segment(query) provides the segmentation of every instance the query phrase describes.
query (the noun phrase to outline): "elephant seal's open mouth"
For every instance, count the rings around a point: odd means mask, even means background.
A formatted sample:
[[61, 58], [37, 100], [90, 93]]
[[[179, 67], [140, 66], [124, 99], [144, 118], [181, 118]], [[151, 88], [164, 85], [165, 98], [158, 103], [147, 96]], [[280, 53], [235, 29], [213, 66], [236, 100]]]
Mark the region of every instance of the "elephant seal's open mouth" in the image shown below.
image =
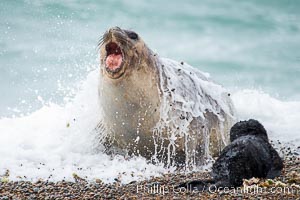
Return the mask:
[[109, 42], [111, 43], [106, 44], [105, 48], [106, 52], [105, 67], [105, 68], [107, 72], [112, 74], [117, 73], [122, 69], [123, 63], [123, 54], [121, 48], [118, 44], [114, 42]]

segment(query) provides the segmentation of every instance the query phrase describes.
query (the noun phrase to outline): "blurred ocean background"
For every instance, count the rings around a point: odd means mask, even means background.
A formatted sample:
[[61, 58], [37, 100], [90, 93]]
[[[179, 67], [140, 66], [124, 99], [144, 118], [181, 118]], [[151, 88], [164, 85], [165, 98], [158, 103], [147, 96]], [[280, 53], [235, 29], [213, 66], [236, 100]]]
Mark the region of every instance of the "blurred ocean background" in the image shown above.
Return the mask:
[[98, 66], [96, 46], [99, 38], [108, 27], [115, 26], [134, 30], [140, 34], [149, 47], [158, 52], [160, 56], [186, 62], [210, 74], [214, 80], [228, 88], [244, 88], [259, 89], [277, 98], [285, 100], [300, 100], [300, 2], [296, 0], [271, 0], [263, 1], [257, 0], [247, 1], [197, 0], [184, 2], [180, 1], [127, 1], [80, 1], [72, 0], [64, 1], [52, 0], [46, 1], [30, 0], [26, 1], [16, 0], [1, 0], [0, 5], [0, 90], [2, 94], [0, 101], [0, 116], [9, 116], [18, 111], [22, 113], [31, 112], [43, 106], [36, 96], [40, 96], [46, 101], [62, 103], [67, 89], [72, 90], [78, 81], [85, 79], [89, 70]]
[[[97, 116], [94, 112], [97, 105], [97, 74], [90, 74], [99, 67], [99, 56], [97, 50], [97, 43], [100, 37], [109, 27], [118, 26], [136, 31], [141, 36], [151, 49], [155, 51], [162, 57], [166, 57], [179, 61], [184, 61], [211, 75], [212, 79], [231, 91], [233, 100], [236, 107], [239, 119], [255, 118], [260, 120], [267, 128], [272, 139], [300, 142], [300, 0], [253, 0], [249, 1], [223, 0], [160, 1], [156, 0], [90, 1], [68, 0], [64, 1], [54, 0], [43, 1], [35, 0], [0, 0], [0, 7], [0, 144], [0, 171], [10, 168], [13, 175], [26, 174], [31, 178], [46, 177], [51, 168], [61, 169], [55, 176], [58, 180], [77, 169], [71, 166], [82, 164], [87, 169], [97, 165], [97, 170], [81, 172], [90, 177], [95, 177], [95, 174], [109, 181], [113, 174], [119, 174], [118, 170], [108, 172], [104, 170], [113, 163], [105, 155], [97, 156], [85, 149], [89, 139], [82, 139], [83, 135], [96, 120]], [[124, 170], [134, 169], [144, 175], [148, 176], [163, 169], [152, 169], [146, 173], [138, 160], [123, 165]], [[41, 173], [31, 171], [43, 162], [49, 165]]]

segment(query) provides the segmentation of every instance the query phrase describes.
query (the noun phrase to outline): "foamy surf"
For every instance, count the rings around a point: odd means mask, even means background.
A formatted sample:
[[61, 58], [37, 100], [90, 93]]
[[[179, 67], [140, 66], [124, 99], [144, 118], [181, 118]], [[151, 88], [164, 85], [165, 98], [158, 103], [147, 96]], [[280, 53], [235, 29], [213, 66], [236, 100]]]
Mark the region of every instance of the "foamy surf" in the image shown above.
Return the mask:
[[268, 132], [270, 139], [275, 140], [279, 140], [283, 142], [290, 143], [296, 145], [300, 145], [300, 102], [298, 101], [282, 101], [277, 99], [262, 91], [256, 90], [251, 90], [246, 89], [235, 92], [232, 97], [235, 107], [238, 113], [238, 117], [240, 120], [253, 118], [258, 120], [264, 125]]
[[[167, 169], [160, 165], [157, 166], [150, 164], [144, 159], [140, 157], [129, 159], [129, 160], [119, 156], [112, 157], [100, 152], [95, 152], [93, 149], [94, 142], [91, 133], [98, 122], [100, 117], [98, 106], [97, 85], [98, 81], [97, 79], [99, 71], [95, 70], [90, 73], [73, 99], [62, 106], [55, 104], [46, 104], [40, 109], [26, 116], [0, 119], [0, 174], [4, 174], [6, 170], [10, 171], [10, 180], [27, 180], [34, 181], [41, 179], [55, 181], [65, 180], [72, 181], [74, 173], [88, 180], [92, 181], [96, 179], [100, 179], [106, 183], [110, 183], [117, 179], [124, 183], [128, 183], [132, 181], [146, 179], [152, 176], [158, 176], [164, 173], [170, 172], [174, 172], [174, 168]], [[269, 132], [270, 139], [291, 142], [297, 145], [300, 145], [300, 123], [296, 123], [300, 120], [300, 102], [284, 102], [272, 97], [265, 93], [254, 90], [240, 90], [232, 94], [232, 98], [238, 114], [239, 119], [245, 119], [254, 118], [260, 120], [265, 126]]]
[[124, 183], [156, 176], [167, 171], [161, 166], [155, 166], [147, 163], [145, 159], [141, 158], [134, 158], [130, 160], [126, 160], [122, 157], [117, 156], [113, 158], [105, 154], [93, 151], [94, 142], [91, 133], [99, 121], [99, 115], [97, 89], [97, 76], [100, 71], [96, 70], [90, 73], [80, 90], [72, 101], [63, 106], [52, 104], [45, 105], [40, 109], [24, 117], [4, 118], [0, 119], [0, 174], [3, 174], [6, 170], [10, 170], [10, 180], [26, 180], [35, 181], [40, 179], [56, 181], [63, 180], [73, 181], [73, 172], [88, 180], [94, 180], [98, 178], [105, 182], [113, 182], [116, 178]]

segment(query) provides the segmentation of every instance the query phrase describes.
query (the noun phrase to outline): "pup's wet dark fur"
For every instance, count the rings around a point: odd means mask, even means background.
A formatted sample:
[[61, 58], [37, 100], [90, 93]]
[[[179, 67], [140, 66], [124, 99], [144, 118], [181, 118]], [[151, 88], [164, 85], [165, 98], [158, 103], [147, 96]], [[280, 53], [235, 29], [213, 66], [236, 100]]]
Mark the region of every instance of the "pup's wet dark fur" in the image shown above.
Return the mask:
[[197, 180], [181, 184], [179, 187], [185, 187], [189, 189], [193, 188], [201, 191], [207, 189], [211, 186], [220, 187], [237, 187], [243, 185], [243, 179], [248, 179], [253, 177], [262, 178], [268, 178], [272, 179], [280, 175], [283, 165], [282, 159], [281, 159], [276, 151], [268, 141], [268, 137], [265, 129], [258, 121], [252, 119], [236, 123], [230, 130], [230, 138], [231, 144], [225, 147], [221, 154], [212, 167], [212, 180]]

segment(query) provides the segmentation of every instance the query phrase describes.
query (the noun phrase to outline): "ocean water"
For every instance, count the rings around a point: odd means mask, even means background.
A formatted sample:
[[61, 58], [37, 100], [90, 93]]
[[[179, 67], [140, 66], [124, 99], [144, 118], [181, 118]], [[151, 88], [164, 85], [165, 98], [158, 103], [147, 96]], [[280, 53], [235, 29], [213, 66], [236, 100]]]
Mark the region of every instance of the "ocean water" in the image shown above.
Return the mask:
[[300, 145], [300, 2], [295, 0], [237, 1], [208, 0], [183, 2], [175, 0], [162, 2], [157, 0], [153, 1], [79, 1], [71, 0], [65, 1], [51, 0], [47, 1], [27, 0], [2, 0], [0, 4], [0, 85], [1, 96], [0, 101], [0, 175], [9, 169], [11, 180], [19, 179], [36, 180], [40, 178], [55, 180], [72, 180], [73, 172], [92, 180], [99, 178], [106, 182], [111, 182], [118, 176], [124, 183], [145, 178], [174, 170], [148, 164], [142, 157], [129, 160], [120, 157], [112, 158], [104, 154], [94, 152], [91, 146], [92, 138], [89, 134], [96, 124], [100, 114], [97, 110], [97, 77], [99, 65], [99, 56], [97, 50], [97, 43], [100, 37], [109, 27], [118, 26], [136, 31], [150, 47], [161, 56], [188, 63], [202, 71], [209, 73], [211, 78], [222, 85], [230, 91], [239, 120], [253, 118], [261, 121], [268, 131], [270, 139]]

